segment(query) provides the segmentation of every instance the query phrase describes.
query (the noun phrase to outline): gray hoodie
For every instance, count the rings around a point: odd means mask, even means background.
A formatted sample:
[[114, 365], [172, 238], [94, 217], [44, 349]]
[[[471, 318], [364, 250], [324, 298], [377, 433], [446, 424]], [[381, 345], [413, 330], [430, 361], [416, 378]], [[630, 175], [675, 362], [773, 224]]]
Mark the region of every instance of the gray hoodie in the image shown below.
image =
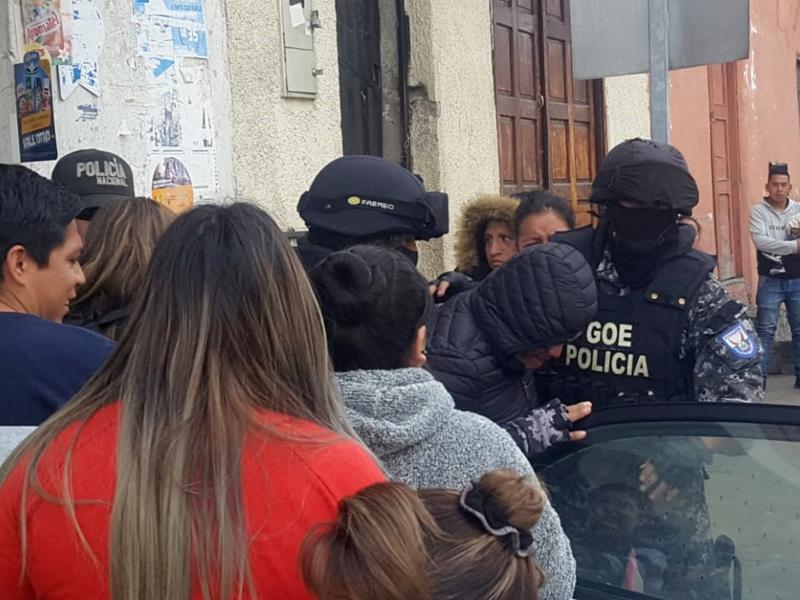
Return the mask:
[[[441, 488], [460, 489], [486, 472], [498, 469], [512, 469], [523, 475], [535, 475], [528, 461], [506, 432], [490, 420], [480, 415], [456, 410], [451, 395], [427, 371], [420, 369], [387, 370], [337, 372], [338, 382], [351, 424], [364, 442], [382, 462], [389, 477], [417, 488]], [[571, 598], [575, 587], [575, 563], [568, 538], [564, 533], [557, 513], [548, 502], [540, 521], [533, 529], [537, 560], [546, 576], [540, 597], [545, 600], [563, 600]]]

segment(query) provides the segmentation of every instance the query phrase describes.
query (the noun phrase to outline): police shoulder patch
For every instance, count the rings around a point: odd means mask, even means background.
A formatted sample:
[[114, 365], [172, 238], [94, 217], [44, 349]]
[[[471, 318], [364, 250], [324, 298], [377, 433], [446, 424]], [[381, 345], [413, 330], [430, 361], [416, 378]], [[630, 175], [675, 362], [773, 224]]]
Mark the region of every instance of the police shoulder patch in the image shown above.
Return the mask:
[[758, 351], [758, 342], [751, 333], [746, 330], [742, 323], [737, 323], [718, 335], [718, 338], [727, 349], [736, 357], [742, 359], [749, 359], [755, 357]]

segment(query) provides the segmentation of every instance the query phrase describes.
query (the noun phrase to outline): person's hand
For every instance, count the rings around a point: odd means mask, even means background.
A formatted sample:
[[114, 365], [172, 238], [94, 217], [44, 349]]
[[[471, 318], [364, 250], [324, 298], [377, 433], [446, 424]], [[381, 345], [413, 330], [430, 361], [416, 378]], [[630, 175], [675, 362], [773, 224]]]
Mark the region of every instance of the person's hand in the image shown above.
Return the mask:
[[798, 249], [798, 253], [800, 253], [800, 237], [797, 237], [799, 238], [795, 240]]
[[429, 286], [430, 293], [437, 299], [442, 299], [446, 296], [447, 292], [451, 285], [450, 281], [440, 279], [431, 283]]
[[670, 485], [663, 479], [656, 468], [650, 461], [647, 461], [640, 466], [639, 485], [640, 491], [647, 495], [652, 502], [656, 502], [663, 499], [668, 502], [672, 502], [678, 497], [679, 493], [678, 488]]
[[[566, 406], [567, 417], [570, 422], [574, 423], [588, 416], [592, 411], [592, 403], [587, 401], [572, 405]], [[586, 430], [574, 430], [570, 432], [570, 441], [578, 441], [586, 438], [587, 434]]]

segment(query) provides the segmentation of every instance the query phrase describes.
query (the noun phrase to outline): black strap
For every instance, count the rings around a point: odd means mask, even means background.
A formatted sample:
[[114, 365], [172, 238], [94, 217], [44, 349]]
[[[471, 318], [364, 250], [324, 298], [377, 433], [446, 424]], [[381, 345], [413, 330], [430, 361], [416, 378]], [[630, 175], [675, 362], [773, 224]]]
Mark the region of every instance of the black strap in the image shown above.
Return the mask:
[[364, 210], [379, 212], [384, 214], [395, 215], [423, 222], [427, 222], [434, 217], [426, 205], [420, 202], [401, 202], [396, 200], [384, 199], [374, 197], [366, 198], [355, 195], [344, 196], [335, 198], [327, 198], [313, 197], [306, 193], [301, 200], [301, 211], [309, 210], [329, 214], [345, 211]]

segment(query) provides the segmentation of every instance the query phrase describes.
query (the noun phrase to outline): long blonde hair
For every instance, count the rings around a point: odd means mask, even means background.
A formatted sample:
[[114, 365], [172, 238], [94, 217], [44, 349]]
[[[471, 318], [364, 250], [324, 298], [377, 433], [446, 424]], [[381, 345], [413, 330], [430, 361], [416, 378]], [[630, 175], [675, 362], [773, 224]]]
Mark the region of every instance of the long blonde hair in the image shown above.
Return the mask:
[[[81, 262], [87, 282], [79, 289], [78, 297], [71, 303], [71, 311], [89, 318], [125, 308], [131, 304], [135, 294], [142, 289], [149, 262], [157, 241], [174, 219], [174, 215], [168, 209], [148, 198], [139, 197], [132, 199], [116, 200], [100, 208], [93, 217], [81, 258]], [[115, 323], [101, 332], [108, 337], [116, 340], [121, 333]]]
[[[144, 286], [130, 317], [131, 322], [106, 364], [69, 404], [43, 424], [0, 468], [2, 482], [24, 456], [27, 470], [22, 502], [24, 516], [29, 492], [47, 496], [37, 476], [37, 466], [54, 438], [72, 424], [78, 424], [66, 457], [60, 498], [48, 498], [63, 503], [88, 552], [89, 547], [80, 530], [71, 493], [71, 450], [84, 423], [102, 407], [121, 401], [117, 457], [117, 479], [110, 526], [110, 585], [113, 600], [139, 600], [143, 598], [189, 599], [195, 581], [204, 598], [254, 595], [248, 559], [248, 545], [240, 475], [242, 445], [248, 433], [259, 428], [253, 416], [257, 409], [279, 412], [312, 421], [341, 434], [352, 435], [332, 380], [321, 315], [300, 262], [273, 220], [260, 209], [241, 203], [225, 207], [204, 205], [179, 217], [157, 243]], [[23, 561], [26, 554], [26, 518], [21, 519]]]

